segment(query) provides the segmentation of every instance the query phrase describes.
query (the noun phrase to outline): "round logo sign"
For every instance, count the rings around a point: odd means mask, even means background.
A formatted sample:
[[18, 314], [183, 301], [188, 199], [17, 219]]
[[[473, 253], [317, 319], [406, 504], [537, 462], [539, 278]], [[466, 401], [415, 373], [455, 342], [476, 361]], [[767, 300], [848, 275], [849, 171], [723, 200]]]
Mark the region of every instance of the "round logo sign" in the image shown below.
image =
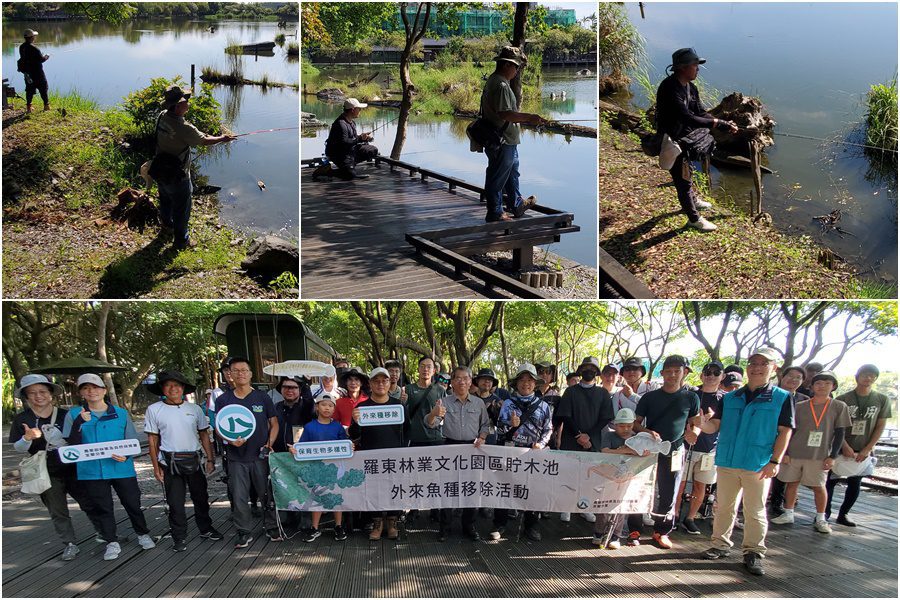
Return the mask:
[[250, 409], [240, 405], [229, 405], [217, 412], [216, 419], [216, 430], [227, 440], [237, 440], [238, 438], [249, 439], [254, 433], [256, 426], [256, 420]]
[[580, 510], [584, 510], [588, 508], [590, 504], [587, 498], [582, 498], [577, 502], [577, 506]]
[[80, 457], [80, 453], [77, 449], [73, 448], [63, 449], [63, 455], [67, 460], [72, 461], [76, 461]]

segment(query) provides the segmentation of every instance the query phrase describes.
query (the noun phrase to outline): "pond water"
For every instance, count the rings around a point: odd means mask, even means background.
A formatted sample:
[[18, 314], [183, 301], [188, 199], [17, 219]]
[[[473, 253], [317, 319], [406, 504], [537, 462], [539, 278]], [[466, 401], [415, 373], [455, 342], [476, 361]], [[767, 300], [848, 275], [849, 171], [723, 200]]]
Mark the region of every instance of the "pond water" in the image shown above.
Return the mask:
[[[734, 91], [761, 97], [777, 125], [775, 131], [827, 139], [861, 142], [851, 131], [865, 118], [865, 96], [872, 84], [885, 83], [897, 74], [898, 9], [896, 4], [852, 3], [658, 3], [646, 5], [644, 20], [636, 3], [627, 3], [629, 18], [646, 40], [651, 79], [657, 86], [675, 48], [694, 47], [707, 61], [699, 73], [706, 85], [720, 91], [723, 96]], [[776, 135], [776, 145], [766, 150], [768, 164], [777, 174], [764, 176], [764, 210], [771, 213], [779, 230], [805, 234], [833, 249], [859, 270], [894, 280], [897, 269], [897, 216], [896, 169], [889, 169], [886, 177], [861, 154], [860, 149]], [[728, 169], [714, 172], [714, 195], [730, 198], [741, 207], [749, 207], [750, 172]], [[825, 234], [812, 218], [839, 208], [843, 211], [840, 226], [854, 235]], [[632, 85], [632, 95], [619, 95], [615, 101], [646, 108], [649, 101], [637, 85]]]
[[[288, 41], [296, 40], [297, 24], [291, 23], [287, 29], [278, 29], [275, 22], [137, 20], [117, 25], [80, 21], [58, 22], [15, 22], [3, 27], [2, 72], [18, 90], [24, 89], [24, 83], [15, 66], [23, 28], [38, 30], [37, 47], [51, 57], [44, 65], [51, 89], [64, 94], [73, 89], [107, 107], [119, 104], [127, 94], [148, 85], [152, 78], [181, 76], [189, 85], [191, 64], [196, 64], [197, 84], [202, 66], [227, 70], [224, 48], [230, 42], [246, 44], [273, 40], [278, 33], [286, 33]], [[216, 147], [195, 160], [199, 174], [205, 177], [208, 184], [222, 187], [219, 194], [222, 222], [235, 228], [296, 238], [298, 218], [297, 130], [287, 130], [243, 137], [225, 147]], [[214, 86], [214, 95], [222, 106], [229, 129], [237, 133], [298, 126], [297, 102], [298, 94], [293, 88], [273, 88], [265, 90], [257, 86]], [[243, 56], [245, 78], [256, 79], [267, 73], [271, 81], [297, 84], [299, 77], [298, 63], [288, 58], [284, 49], [276, 46], [273, 56]], [[267, 185], [264, 193], [255, 183], [260, 179]], [[208, 32], [210, 25], [216, 25], [215, 33]]]
[[[540, 203], [573, 213], [580, 232], [561, 236], [561, 241], [548, 247], [551, 251], [591, 267], [596, 267], [597, 239], [597, 209], [596, 186], [597, 144], [594, 138], [571, 137], [522, 129], [520, 149], [520, 187], [524, 195], [537, 195]], [[483, 154], [470, 152], [465, 130], [470, 120], [423, 114], [411, 118], [401, 159], [482, 186], [487, 160]], [[576, 119], [597, 119], [594, 103], [597, 94], [596, 77], [578, 78], [574, 69], [544, 69], [542, 90], [541, 115], [562, 121]], [[389, 155], [396, 132], [396, 123], [389, 123], [399, 115], [397, 109], [370, 107], [363, 111], [358, 121], [358, 131], [370, 131], [378, 126], [375, 143], [383, 154]], [[316, 114], [320, 120], [330, 124], [343, 111], [340, 104], [319, 101], [315, 96], [303, 96], [301, 103], [302, 111]], [[302, 158], [313, 158], [323, 154], [328, 128], [305, 130], [301, 143]], [[333, 69], [319, 65], [321, 78], [346, 74], [347, 67]], [[385, 67], [355, 67], [352, 72], [361, 76]], [[566, 90], [566, 100], [550, 100], [550, 92], [558, 94]], [[595, 127], [596, 123], [585, 122], [580, 124]], [[317, 88], [310, 82], [310, 91]]]

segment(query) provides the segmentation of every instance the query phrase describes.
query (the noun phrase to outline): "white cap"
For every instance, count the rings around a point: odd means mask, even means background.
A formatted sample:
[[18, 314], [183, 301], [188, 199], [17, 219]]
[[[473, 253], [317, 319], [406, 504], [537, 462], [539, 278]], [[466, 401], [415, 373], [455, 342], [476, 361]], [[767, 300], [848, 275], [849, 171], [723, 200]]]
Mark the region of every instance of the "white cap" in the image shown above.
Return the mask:
[[386, 368], [380, 367], [376, 367], [369, 372], [368, 377], [370, 380], [379, 375], [382, 375], [389, 378], [389, 374]]
[[315, 398], [315, 403], [317, 404], [323, 401], [329, 401], [336, 404], [336, 397], [331, 394], [326, 392]]
[[633, 410], [627, 407], [622, 407], [616, 414], [613, 423], [618, 424], [632, 423], [637, 419]]
[[329, 364], [330, 365], [326, 365], [325, 371], [323, 376], [326, 377], [331, 378], [335, 378], [336, 376], [336, 370], [334, 366]]
[[106, 386], [103, 380], [99, 375], [92, 373], [85, 373], [77, 378], [77, 388], [80, 389], [82, 385], [87, 384], [92, 384], [98, 387], [106, 389]]
[[356, 98], [347, 98], [343, 104], [344, 110], [347, 110], [355, 108], [364, 108], [368, 106], [368, 104], [359, 102]]

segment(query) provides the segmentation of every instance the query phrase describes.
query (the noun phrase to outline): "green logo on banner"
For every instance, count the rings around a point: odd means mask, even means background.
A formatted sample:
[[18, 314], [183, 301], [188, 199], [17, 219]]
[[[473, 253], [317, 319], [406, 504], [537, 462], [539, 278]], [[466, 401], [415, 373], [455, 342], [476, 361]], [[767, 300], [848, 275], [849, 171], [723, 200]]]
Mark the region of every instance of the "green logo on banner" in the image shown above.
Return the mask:
[[74, 461], [78, 460], [80, 453], [77, 449], [71, 448], [63, 451], [63, 455], [67, 460]]

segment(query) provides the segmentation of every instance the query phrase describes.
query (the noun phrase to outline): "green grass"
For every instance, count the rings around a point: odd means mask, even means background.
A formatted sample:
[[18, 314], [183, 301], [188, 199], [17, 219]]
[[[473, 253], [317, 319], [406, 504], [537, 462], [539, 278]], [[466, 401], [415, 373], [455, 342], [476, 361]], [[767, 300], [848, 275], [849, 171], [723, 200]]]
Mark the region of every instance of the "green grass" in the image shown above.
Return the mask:
[[876, 147], [893, 150], [897, 148], [898, 136], [898, 105], [897, 80], [896, 76], [886, 84], [872, 85], [867, 97], [866, 132], [866, 144]]
[[281, 33], [280, 33], [276, 35], [274, 39], [275, 43], [281, 46], [285, 43], [286, 39], [286, 38], [285, 34]]

